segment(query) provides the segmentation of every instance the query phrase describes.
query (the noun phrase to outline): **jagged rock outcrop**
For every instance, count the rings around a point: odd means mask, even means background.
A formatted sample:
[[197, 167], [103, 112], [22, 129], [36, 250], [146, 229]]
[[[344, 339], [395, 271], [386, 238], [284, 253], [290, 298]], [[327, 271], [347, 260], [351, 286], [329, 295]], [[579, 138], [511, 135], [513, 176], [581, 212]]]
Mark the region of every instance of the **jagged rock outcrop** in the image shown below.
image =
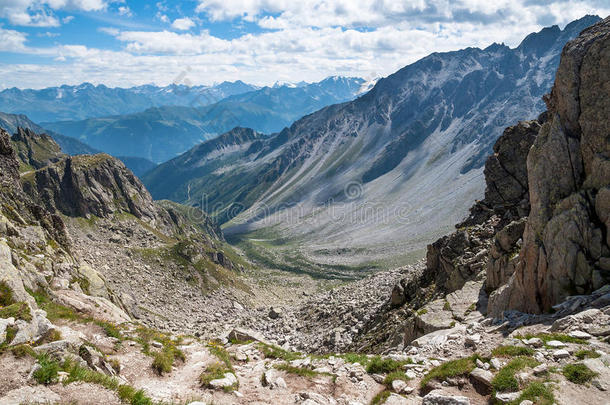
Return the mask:
[[39, 169], [66, 157], [57, 143], [48, 135], [44, 133], [38, 134], [30, 129], [18, 127], [16, 132], [11, 138], [17, 157], [19, 160], [23, 171], [34, 169]]
[[124, 211], [149, 222], [157, 217], [152, 199], [144, 187], [130, 171], [118, 160], [105, 154], [68, 157], [55, 164], [46, 167], [24, 176], [24, 189], [32, 198], [40, 201], [51, 211], [60, 212], [69, 216], [89, 217], [93, 215], [99, 217], [106, 217], [116, 212]]
[[485, 198], [475, 203], [470, 211], [470, 217], [456, 225], [458, 230], [428, 245], [425, 276], [434, 280], [437, 290], [448, 293], [458, 290], [468, 281], [474, 279], [485, 269], [487, 274], [487, 287], [493, 289], [504, 283], [514, 271], [514, 260], [530, 208], [526, 161], [527, 155], [546, 116], [542, 114], [537, 120], [523, 121], [506, 129], [494, 146], [494, 153], [487, 159], [484, 172], [486, 183]]
[[583, 31], [580, 36], [565, 46], [551, 95], [547, 98], [549, 121], [543, 125], [529, 154], [527, 164], [530, 189], [531, 212], [524, 233], [518, 266], [507, 286], [493, 297], [490, 304], [494, 315], [511, 308], [535, 313], [549, 310], [569, 295], [589, 293], [610, 282], [610, 254], [608, 230], [610, 221], [610, 85], [610, 17], [601, 22]]

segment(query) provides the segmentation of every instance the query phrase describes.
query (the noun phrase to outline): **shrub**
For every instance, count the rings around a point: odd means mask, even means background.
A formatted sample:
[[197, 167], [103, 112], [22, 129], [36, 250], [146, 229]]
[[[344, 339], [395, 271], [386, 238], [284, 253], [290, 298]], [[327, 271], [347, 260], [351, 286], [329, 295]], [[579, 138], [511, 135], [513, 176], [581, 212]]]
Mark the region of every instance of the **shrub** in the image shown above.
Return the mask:
[[519, 390], [519, 384], [515, 376], [516, 373], [521, 370], [528, 367], [534, 367], [539, 364], [536, 360], [530, 357], [517, 357], [513, 359], [495, 375], [492, 381], [492, 385], [495, 390], [500, 392], [507, 391], [513, 392]]
[[59, 365], [60, 364], [53, 360], [51, 360], [45, 353], [38, 358], [38, 363], [40, 367], [33, 373], [33, 377], [39, 384], [43, 384], [48, 385], [57, 380], [59, 369], [60, 369]]
[[425, 375], [420, 384], [422, 388], [425, 388], [428, 383], [432, 380], [443, 380], [450, 377], [454, 377], [464, 375], [470, 373], [476, 366], [476, 360], [480, 357], [475, 354], [475, 355], [465, 358], [449, 361], [438, 366], [432, 369]]
[[492, 350], [492, 356], [506, 357], [527, 356], [534, 355], [534, 350], [528, 347], [524, 347], [508, 345], [509, 346], [499, 346]]
[[584, 384], [588, 382], [598, 375], [597, 373], [589, 369], [588, 367], [581, 363], [576, 363], [572, 364], [565, 365], [562, 371], [563, 375], [570, 381], [576, 384]]

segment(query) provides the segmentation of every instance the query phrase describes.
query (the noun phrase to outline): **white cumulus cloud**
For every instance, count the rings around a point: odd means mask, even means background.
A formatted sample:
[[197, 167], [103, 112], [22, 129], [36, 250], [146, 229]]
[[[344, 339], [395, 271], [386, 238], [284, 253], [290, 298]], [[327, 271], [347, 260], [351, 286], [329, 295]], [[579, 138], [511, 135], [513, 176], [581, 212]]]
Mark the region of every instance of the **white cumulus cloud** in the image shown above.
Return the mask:
[[186, 16], [185, 18], [179, 18], [174, 20], [171, 27], [177, 30], [188, 30], [192, 28], [195, 24], [195, 22]]

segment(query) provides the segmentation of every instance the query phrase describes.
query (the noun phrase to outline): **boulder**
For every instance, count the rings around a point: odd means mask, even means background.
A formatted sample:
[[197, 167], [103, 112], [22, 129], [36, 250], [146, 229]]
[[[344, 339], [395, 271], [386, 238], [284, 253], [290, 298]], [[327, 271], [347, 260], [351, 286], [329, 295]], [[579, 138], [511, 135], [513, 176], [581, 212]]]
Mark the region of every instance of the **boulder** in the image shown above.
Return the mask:
[[210, 388], [219, 390], [231, 387], [235, 385], [238, 381], [236, 377], [233, 373], [225, 373], [224, 378], [220, 379], [216, 379], [209, 382], [209, 386]]
[[276, 319], [281, 318], [283, 314], [283, 310], [281, 308], [275, 307], [271, 307], [268, 316], [272, 319]]
[[130, 321], [130, 317], [121, 309], [107, 299], [102, 297], [95, 297], [71, 290], [54, 291], [55, 299], [58, 303], [71, 308], [78, 312], [92, 317], [98, 319], [116, 323], [121, 323]]
[[470, 378], [478, 392], [479, 392], [483, 395], [489, 395], [492, 391], [492, 383], [493, 375], [490, 371], [482, 369], [477, 367], [470, 374]]
[[470, 401], [467, 397], [461, 396], [456, 396], [448, 394], [441, 390], [433, 390], [425, 396], [422, 401], [422, 405], [470, 405]]
[[261, 379], [263, 386], [267, 386], [271, 389], [286, 389], [287, 387], [286, 383], [281, 374], [278, 370], [271, 368], [273, 369], [266, 370], [263, 375], [263, 378]]

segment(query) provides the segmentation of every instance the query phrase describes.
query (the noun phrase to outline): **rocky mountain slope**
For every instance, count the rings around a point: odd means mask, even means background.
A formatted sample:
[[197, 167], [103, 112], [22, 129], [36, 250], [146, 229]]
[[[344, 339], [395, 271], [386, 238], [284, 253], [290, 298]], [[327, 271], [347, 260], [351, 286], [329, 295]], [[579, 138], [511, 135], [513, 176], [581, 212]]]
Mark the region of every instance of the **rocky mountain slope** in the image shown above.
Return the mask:
[[38, 134], [46, 133], [51, 136], [56, 143], [61, 147], [62, 151], [70, 155], [89, 154], [99, 153], [100, 152], [76, 139], [59, 134], [52, 131], [46, 130], [39, 125], [30, 120], [26, 115], [20, 114], [8, 114], [0, 111], [0, 128], [2, 128], [9, 133], [16, 133], [19, 127], [33, 131]]
[[361, 269], [413, 260], [422, 254], [425, 245], [444, 233], [465, 214], [473, 199], [483, 195], [482, 167], [495, 142], [506, 126], [520, 119], [535, 118], [545, 107], [540, 97], [550, 89], [563, 45], [599, 18], [589, 16], [569, 24], [562, 30], [555, 26], [530, 35], [515, 49], [496, 43], [485, 49], [470, 48], [454, 52], [433, 54], [379, 81], [371, 91], [354, 101], [327, 107], [302, 119], [268, 139], [256, 143], [256, 149], [215, 154], [212, 159], [203, 149], [195, 149], [157, 168], [144, 178], [156, 198], [167, 198], [190, 204], [207, 204], [209, 211], [226, 224], [226, 233], [239, 235], [244, 248], [258, 253], [272, 247], [272, 253], [260, 258], [282, 268], [298, 261], [298, 267], [317, 275], [330, 271], [346, 274], [353, 268]]
[[[62, 151], [69, 155], [97, 154], [99, 151], [74, 138], [68, 137], [55, 132], [46, 130], [37, 124], [31, 121], [27, 116], [23, 115], [8, 114], [0, 112], [0, 127], [11, 133], [18, 132], [19, 128], [32, 131], [37, 134], [48, 134], [52, 139], [60, 147]], [[146, 159], [142, 158], [122, 156], [116, 157], [123, 162], [136, 176], [140, 176], [156, 167], [156, 164]]]
[[110, 155], [142, 157], [157, 163], [164, 162], [189, 149], [202, 141], [212, 138], [237, 126], [250, 127], [258, 131], [270, 133], [281, 129], [301, 117], [327, 105], [353, 99], [359, 92], [363, 79], [353, 78], [331, 77], [320, 82], [297, 87], [288, 86], [268, 87], [229, 97], [213, 103], [199, 102], [199, 97], [194, 94], [190, 104], [185, 107], [167, 107], [151, 108], [144, 111], [126, 115], [109, 116], [78, 121], [47, 122], [40, 124], [52, 130], [78, 139]]
[[173, 84], [163, 87], [148, 85], [138, 86], [130, 88], [109, 88], [102, 84], [95, 86], [90, 83], [84, 83], [74, 86], [65, 85], [58, 87], [51, 87], [43, 89], [27, 89], [9, 88], [0, 92], [0, 111], [27, 115], [36, 122], [68, 120], [80, 120], [88, 118], [139, 112], [151, 107], [172, 105], [177, 106], [189, 106], [197, 98], [197, 105], [205, 105], [212, 104], [229, 96], [256, 90], [258, 87], [238, 81], [235, 82], [225, 82], [212, 86], [188, 86], [180, 84]]

